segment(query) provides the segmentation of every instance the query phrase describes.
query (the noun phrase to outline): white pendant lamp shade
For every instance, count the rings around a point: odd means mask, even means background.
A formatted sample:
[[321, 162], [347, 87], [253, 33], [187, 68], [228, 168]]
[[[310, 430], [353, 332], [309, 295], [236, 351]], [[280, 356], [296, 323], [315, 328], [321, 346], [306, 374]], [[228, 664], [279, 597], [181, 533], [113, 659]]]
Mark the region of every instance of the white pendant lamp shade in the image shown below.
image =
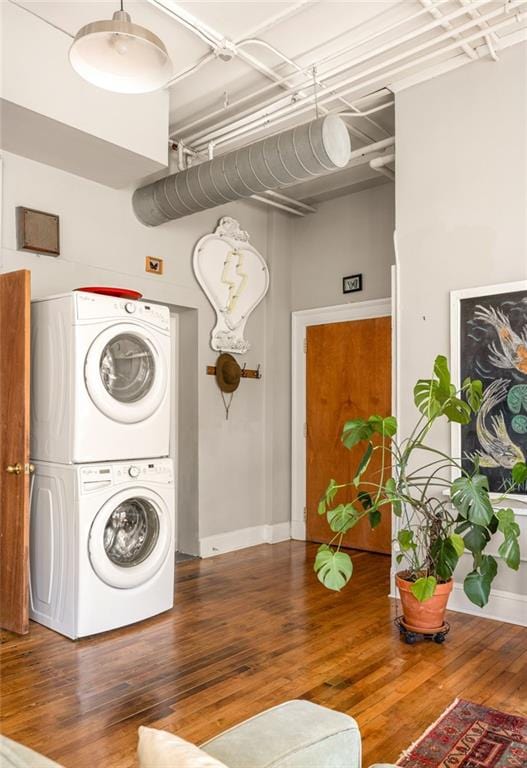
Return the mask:
[[94, 85], [106, 90], [128, 94], [147, 93], [158, 89], [165, 85], [172, 73], [172, 65], [164, 44], [154, 33], [139, 25], [132, 23], [129, 14], [122, 10], [114, 13], [112, 20], [97, 21], [80, 28], [70, 48], [69, 55], [71, 65], [81, 77]]

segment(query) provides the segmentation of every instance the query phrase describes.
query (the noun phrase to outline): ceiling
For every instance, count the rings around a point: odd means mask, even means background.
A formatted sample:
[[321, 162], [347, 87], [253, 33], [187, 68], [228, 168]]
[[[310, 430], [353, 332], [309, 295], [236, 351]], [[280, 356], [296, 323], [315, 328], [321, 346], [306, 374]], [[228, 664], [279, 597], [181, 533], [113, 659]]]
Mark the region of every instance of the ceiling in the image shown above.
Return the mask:
[[[175, 3], [171, 0], [124, 2], [133, 20], [157, 33], [169, 50], [175, 74], [169, 87], [171, 136], [176, 144], [186, 146], [185, 162], [197, 162], [212, 153], [220, 154], [324, 113], [345, 111], [354, 150], [394, 135], [393, 92], [405, 84], [425, 79], [474, 60], [499, 57], [499, 50], [527, 38], [527, 0], [377, 0], [260, 2], [256, 0]], [[346, 170], [285, 190], [286, 194], [310, 202], [388, 181], [394, 164], [387, 163], [381, 172], [371, 169], [368, 161], [380, 152], [356, 159]], [[73, 36], [82, 25], [99, 18], [110, 18], [118, 3], [72, 0], [65, 2], [38, 2], [15, 0]], [[370, 115], [352, 117], [348, 113], [370, 111]], [[393, 146], [382, 151], [393, 155]]]

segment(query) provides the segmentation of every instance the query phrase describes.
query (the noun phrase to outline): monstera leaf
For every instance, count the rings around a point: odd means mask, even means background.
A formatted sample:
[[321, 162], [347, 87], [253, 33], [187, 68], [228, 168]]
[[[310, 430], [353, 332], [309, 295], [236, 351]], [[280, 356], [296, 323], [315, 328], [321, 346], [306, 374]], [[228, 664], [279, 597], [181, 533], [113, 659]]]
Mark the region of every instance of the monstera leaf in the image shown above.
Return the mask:
[[512, 470], [512, 480], [516, 485], [520, 485], [527, 481], [527, 464], [524, 462], [519, 462], [515, 464]]
[[353, 527], [357, 522], [359, 518], [357, 512], [352, 504], [348, 503], [349, 504], [340, 504], [332, 510], [328, 510], [327, 515], [327, 519], [331, 530], [336, 533], [345, 533]]
[[344, 425], [341, 437], [341, 440], [347, 449], [351, 449], [358, 443], [364, 440], [369, 440], [375, 434], [391, 437], [396, 433], [397, 427], [397, 422], [394, 416], [382, 417], [377, 415], [373, 415], [366, 419], [358, 418], [347, 421]]
[[495, 559], [489, 555], [483, 555], [479, 567], [466, 575], [464, 582], [464, 591], [469, 600], [482, 609], [487, 604], [490, 592], [492, 582], [497, 572], [497, 564]]
[[480, 474], [476, 474], [472, 476], [464, 476], [457, 479], [452, 483], [451, 490], [451, 499], [453, 504], [463, 517], [471, 522], [481, 526], [487, 526], [490, 522], [493, 516], [493, 509], [489, 498], [488, 487], [488, 478]]
[[451, 578], [459, 560], [459, 556], [453, 543], [449, 538], [444, 539], [437, 539], [431, 547], [431, 554], [436, 566], [436, 572], [440, 579], [447, 581]]
[[426, 418], [431, 419], [439, 414], [441, 409], [441, 404], [438, 395], [438, 382], [433, 379], [419, 379], [414, 388], [414, 400], [415, 404], [419, 410]]
[[467, 378], [463, 381], [462, 388], [468, 403], [471, 409], [475, 412], [480, 408], [483, 394], [483, 385], [481, 381], [482, 380], [474, 379]]
[[318, 550], [314, 565], [314, 569], [320, 582], [327, 588], [334, 591], [340, 591], [348, 582], [352, 576], [353, 568], [352, 562], [348, 554], [331, 549], [328, 545], [322, 545]]
[[520, 527], [516, 521], [514, 511], [509, 508], [505, 509], [500, 509], [496, 514], [498, 521], [498, 529], [504, 536], [504, 540], [499, 548], [498, 553], [511, 569], [518, 570], [520, 563], [520, 550], [518, 541], [520, 534]]

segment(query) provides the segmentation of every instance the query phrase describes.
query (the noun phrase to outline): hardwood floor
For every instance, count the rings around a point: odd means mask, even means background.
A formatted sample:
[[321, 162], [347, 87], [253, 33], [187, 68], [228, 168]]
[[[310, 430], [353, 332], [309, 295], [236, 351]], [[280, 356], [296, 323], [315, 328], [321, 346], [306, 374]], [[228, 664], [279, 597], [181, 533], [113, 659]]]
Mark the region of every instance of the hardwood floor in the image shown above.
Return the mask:
[[388, 599], [389, 561], [385, 556], [356, 552], [353, 585], [337, 596], [318, 585], [311, 568], [315, 546], [294, 541], [272, 546], [266, 545], [202, 561], [194, 560], [177, 565], [176, 604], [172, 611], [137, 625], [73, 643], [35, 623], [26, 637], [2, 633], [2, 732], [72, 768], [130, 768], [135, 765], [136, 731], [140, 723], [166, 729], [198, 743], [266, 708], [291, 698], [304, 698], [351, 714], [360, 724], [364, 742], [364, 766], [376, 761], [393, 761], [457, 696], [527, 716], [527, 629], [450, 612], [451, 633], [443, 646], [430, 643], [404, 646], [392, 622], [397, 610], [395, 601]]

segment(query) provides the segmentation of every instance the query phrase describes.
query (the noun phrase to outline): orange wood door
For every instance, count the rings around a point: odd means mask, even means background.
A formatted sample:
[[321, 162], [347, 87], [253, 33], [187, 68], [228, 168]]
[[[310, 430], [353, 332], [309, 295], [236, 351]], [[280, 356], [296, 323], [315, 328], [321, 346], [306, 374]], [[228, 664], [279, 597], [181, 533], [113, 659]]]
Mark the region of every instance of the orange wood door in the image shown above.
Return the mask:
[[1, 415], [0, 442], [0, 626], [20, 634], [28, 633], [29, 521], [29, 468], [30, 318], [30, 272], [25, 270], [0, 275], [0, 411]]
[[[307, 405], [306, 474], [307, 539], [312, 541], [328, 542], [332, 535], [325, 517], [317, 515], [318, 503], [332, 477], [339, 483], [349, 481], [353, 477], [365, 447], [362, 443], [349, 451], [343, 446], [340, 439], [344, 423], [349, 419], [373, 415], [388, 416], [391, 412], [391, 317], [382, 317], [307, 327], [306, 396]], [[391, 552], [391, 514], [386, 510], [378, 527], [372, 530], [367, 519], [363, 519], [344, 536], [343, 546], [384, 553]], [[380, 468], [380, 452], [376, 452], [363, 479], [378, 479]], [[350, 491], [341, 491], [337, 499], [343, 502], [352, 501], [356, 494]]]

